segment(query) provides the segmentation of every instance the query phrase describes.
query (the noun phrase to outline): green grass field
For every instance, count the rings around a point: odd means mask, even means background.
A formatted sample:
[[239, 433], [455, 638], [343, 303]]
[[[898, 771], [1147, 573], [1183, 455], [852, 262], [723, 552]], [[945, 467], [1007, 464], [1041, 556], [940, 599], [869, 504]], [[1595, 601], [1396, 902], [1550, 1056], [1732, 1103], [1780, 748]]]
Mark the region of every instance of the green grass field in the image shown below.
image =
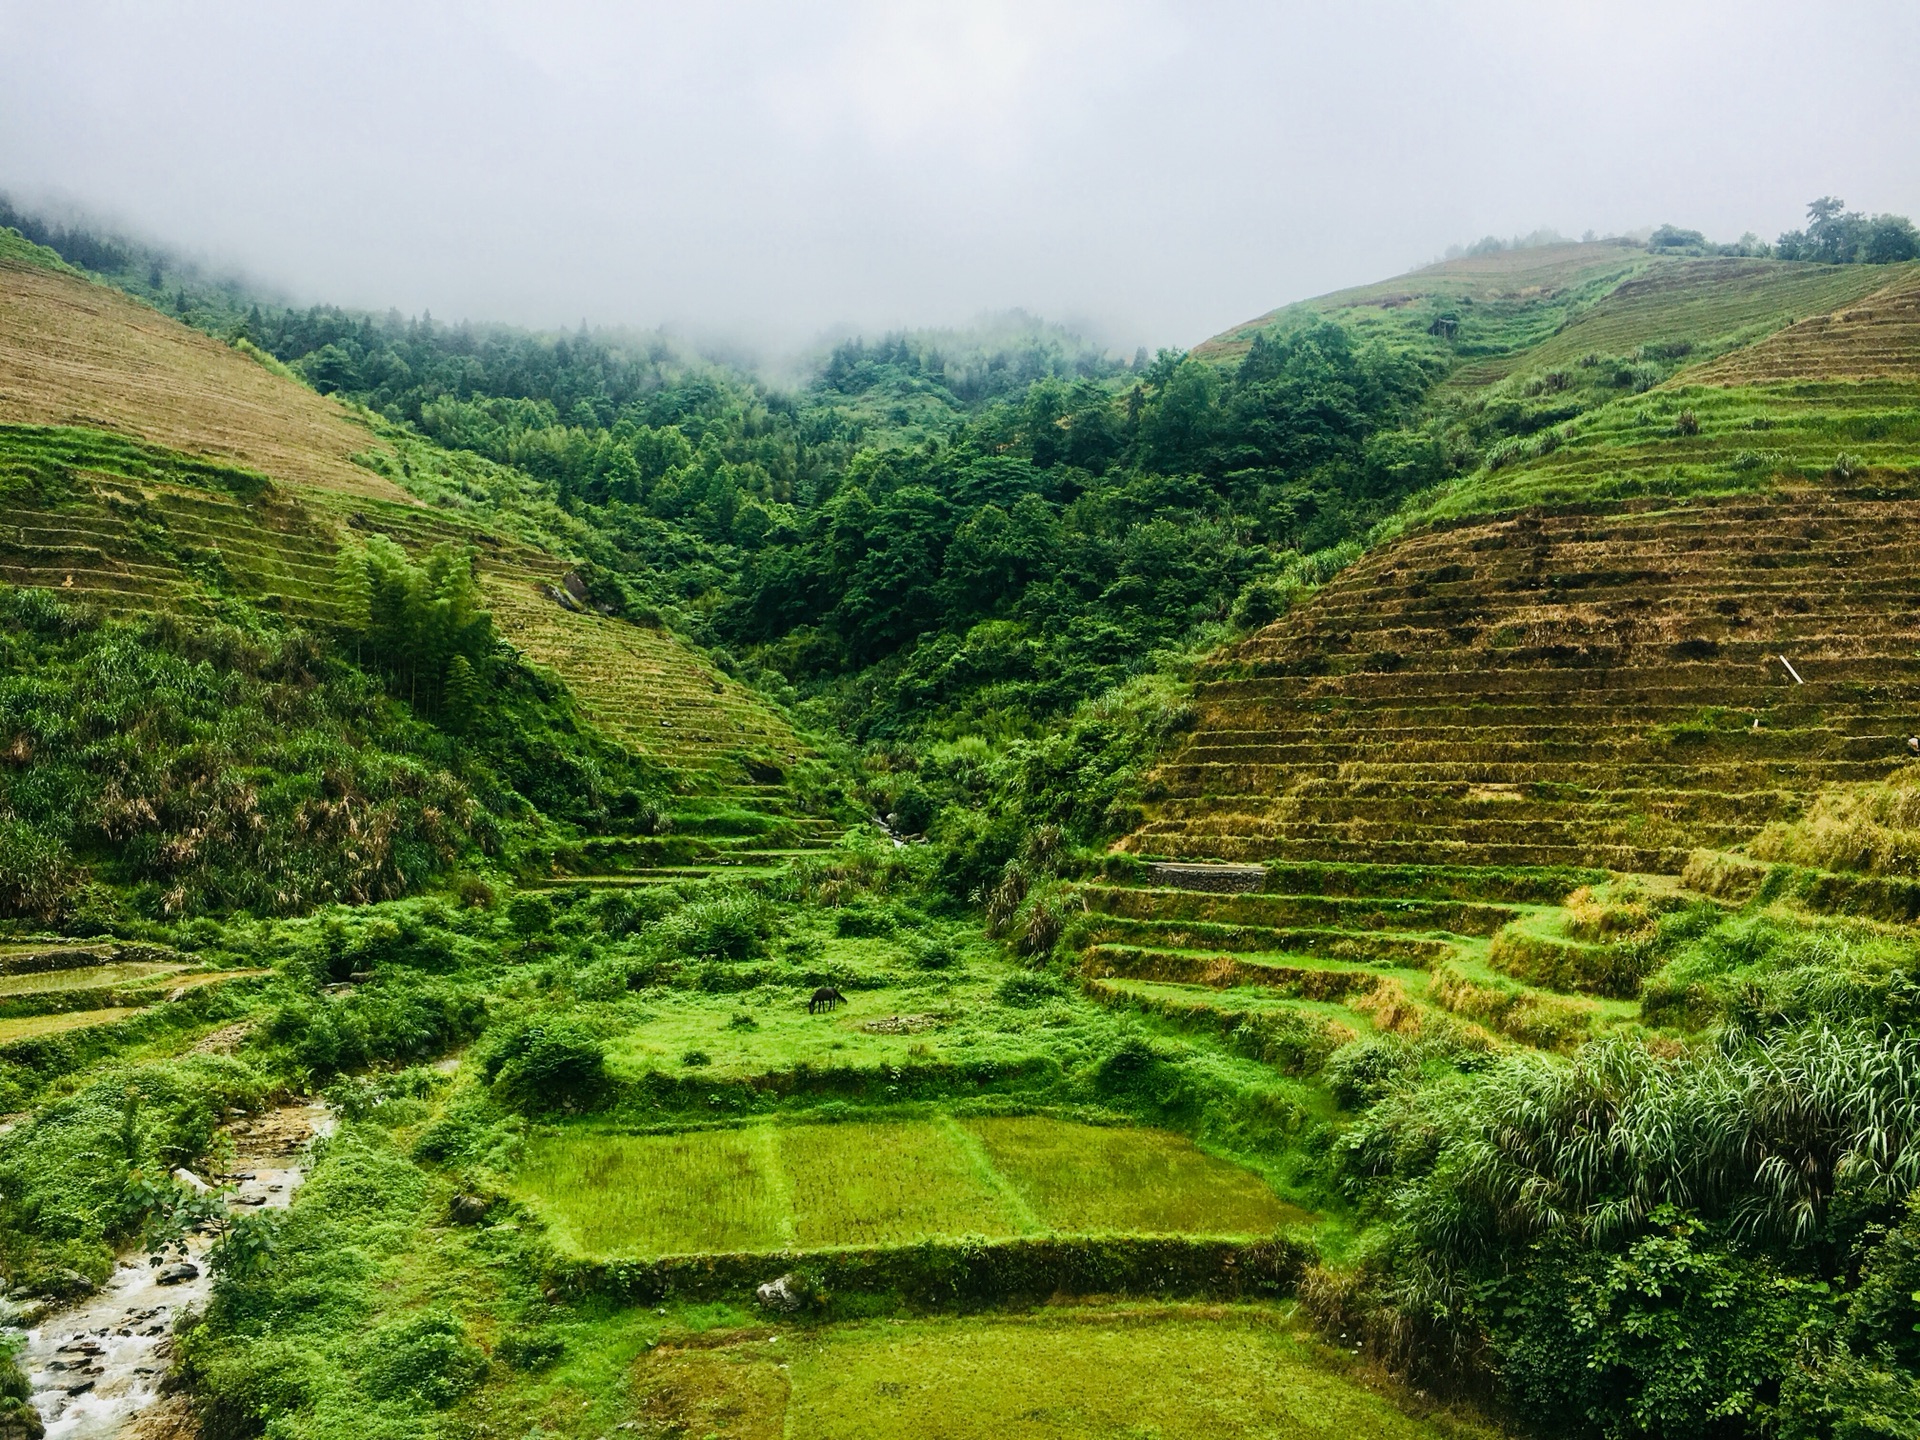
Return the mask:
[[665, 1343], [636, 1360], [632, 1377], [640, 1414], [656, 1433], [800, 1440], [1052, 1440], [1052, 1436], [1171, 1440], [1230, 1435], [1248, 1440], [1402, 1440], [1493, 1434], [1454, 1417], [1416, 1418], [1318, 1344], [1281, 1309], [1254, 1306], [1057, 1309], [1020, 1317], [849, 1324], [768, 1338], [758, 1330], [728, 1343], [711, 1336], [695, 1347]]
[[1203, 1153], [1182, 1137], [1145, 1129], [1094, 1127], [1035, 1117], [940, 1119], [777, 1126], [659, 1135], [620, 1135], [576, 1127], [533, 1138], [514, 1177], [515, 1189], [546, 1219], [560, 1244], [583, 1255], [633, 1257], [688, 1253], [894, 1245], [940, 1236], [996, 1238], [1045, 1234], [1262, 1234], [1306, 1216], [1280, 1200], [1253, 1174]]
[[[658, 986], [627, 1002], [631, 1022], [608, 1046], [609, 1067], [623, 1080], [654, 1073], [693, 1074], [684, 1057], [702, 1056], [697, 1073], [722, 1080], [809, 1068], [830, 1069], [961, 1063], [988, 1059], [1012, 1063], [1058, 1054], [1058, 1021], [1070, 998], [1013, 1007], [996, 1002], [996, 990], [1019, 969], [980, 944], [960, 946], [951, 965], [933, 972], [917, 969], [904, 941], [894, 937], [850, 938], [799, 921], [784, 939], [796, 948], [784, 963], [765, 967], [766, 982], [724, 996]], [[831, 976], [846, 994], [846, 1004], [829, 1014], [808, 1015], [805, 1000], [816, 982], [807, 976]]]
[[978, 1139], [991, 1166], [1006, 1178], [1028, 1208], [1054, 1230], [1072, 1233], [1126, 1231], [1153, 1234], [1186, 1233], [1260, 1233], [1276, 1224], [1276, 1201], [1258, 1177], [1204, 1154], [1182, 1137], [1153, 1130], [1070, 1126], [1035, 1116], [969, 1119], [964, 1128]]

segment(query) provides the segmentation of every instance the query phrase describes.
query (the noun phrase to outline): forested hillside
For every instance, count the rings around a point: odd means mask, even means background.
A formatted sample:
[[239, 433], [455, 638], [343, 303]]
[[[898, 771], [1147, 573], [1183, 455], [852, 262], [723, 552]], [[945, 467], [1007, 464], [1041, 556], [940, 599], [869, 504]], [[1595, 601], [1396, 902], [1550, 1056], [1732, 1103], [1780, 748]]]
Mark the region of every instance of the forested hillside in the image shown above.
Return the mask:
[[[526, 331], [279, 304], [143, 243], [1, 211], [0, 466], [0, 1100], [0, 1266], [23, 1349], [0, 1404], [19, 1426], [176, 1424], [206, 1436], [776, 1434], [1171, 1434], [1869, 1437], [1920, 1433], [1920, 870], [1915, 869], [1920, 351], [1913, 227], [1824, 200], [1775, 247], [1665, 227], [1648, 240], [1481, 246], [1408, 276], [1274, 311], [1192, 349], [1123, 358], [1028, 316], [835, 344], [783, 381], [653, 334]], [[124, 1347], [61, 1351], [62, 1335], [133, 1317]]]

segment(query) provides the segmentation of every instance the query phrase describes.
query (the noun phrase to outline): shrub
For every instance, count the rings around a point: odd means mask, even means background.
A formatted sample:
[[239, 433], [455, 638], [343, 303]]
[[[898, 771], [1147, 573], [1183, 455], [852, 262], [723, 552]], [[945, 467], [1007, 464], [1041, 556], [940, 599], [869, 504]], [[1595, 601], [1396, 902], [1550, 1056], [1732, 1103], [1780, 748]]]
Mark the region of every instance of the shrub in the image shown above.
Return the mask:
[[501, 1101], [528, 1114], [590, 1110], [604, 1099], [608, 1082], [603, 1045], [575, 1022], [564, 1018], [548, 1017], [527, 1021], [498, 1040], [483, 1058], [483, 1075]]
[[1661, 1231], [1614, 1254], [1552, 1244], [1543, 1247], [1498, 1288], [1491, 1329], [1509, 1397], [1545, 1433], [1634, 1440], [1741, 1434], [1760, 1421], [1764, 1396], [1775, 1387], [1816, 1296], [1812, 1285], [1788, 1279], [1762, 1261], [1745, 1259], [1715, 1245], [1701, 1226], [1676, 1212], [1664, 1212]]
[[0, 1432], [18, 1440], [39, 1440], [44, 1433], [44, 1425], [31, 1402], [32, 1384], [17, 1362], [18, 1350], [24, 1343], [24, 1336], [10, 1338], [0, 1346]]
[[522, 891], [513, 895], [507, 906], [506, 914], [509, 927], [516, 938], [527, 944], [545, 935], [552, 926], [554, 915], [553, 901], [545, 894], [535, 891]]
[[929, 971], [944, 971], [958, 964], [959, 956], [953, 947], [942, 939], [917, 935], [909, 947], [909, 959], [919, 969]]
[[985, 922], [988, 935], [998, 936], [1005, 933], [1027, 896], [1028, 884], [1025, 872], [1017, 862], [1010, 861], [1005, 866], [998, 884], [994, 886], [987, 899], [985, 910]]
[[369, 985], [333, 1001], [305, 994], [276, 1006], [263, 1020], [259, 1032], [267, 1044], [282, 1049], [289, 1059], [318, 1078], [384, 1060], [422, 1061], [479, 1032], [485, 1017], [485, 1002], [478, 996], [447, 982], [405, 978]]
[[897, 917], [889, 910], [856, 904], [838, 910], [834, 917], [834, 929], [837, 936], [855, 938], [866, 938], [892, 935], [898, 927]]
[[47, 921], [57, 918], [70, 879], [71, 865], [65, 846], [43, 831], [18, 819], [0, 819], [0, 916]]
[[1025, 972], [1009, 976], [996, 988], [996, 997], [1000, 1003], [1017, 1008], [1029, 1008], [1064, 998], [1068, 992], [1060, 982], [1050, 975], [1040, 972]]
[[1412, 1049], [1403, 1042], [1385, 1037], [1377, 1039], [1357, 1040], [1340, 1047], [1329, 1057], [1324, 1070], [1325, 1080], [1336, 1102], [1344, 1109], [1361, 1109], [1372, 1104], [1396, 1086], [1419, 1074], [1419, 1062]]
[[542, 1330], [512, 1331], [501, 1339], [495, 1352], [503, 1362], [515, 1369], [525, 1372], [536, 1372], [549, 1368], [565, 1354], [565, 1343], [558, 1335]]
[[1233, 607], [1231, 617], [1234, 624], [1241, 629], [1257, 629], [1285, 617], [1291, 610], [1302, 589], [1298, 582], [1287, 577], [1279, 579], [1264, 579], [1251, 582], [1242, 590]]
[[891, 827], [902, 835], [923, 835], [932, 824], [936, 811], [935, 802], [927, 792], [916, 784], [908, 783], [894, 799], [889, 816]]
[[412, 1399], [442, 1410], [479, 1385], [487, 1369], [487, 1357], [468, 1339], [460, 1322], [447, 1311], [433, 1310], [380, 1327], [366, 1338], [362, 1371], [367, 1390], [378, 1399]]
[[470, 908], [483, 909], [491, 908], [495, 899], [495, 891], [485, 878], [476, 874], [464, 872], [453, 877], [450, 889], [462, 904]]
[[756, 958], [766, 953], [766, 943], [772, 928], [771, 909], [764, 897], [750, 891], [734, 890], [692, 902], [668, 918], [662, 926], [665, 942], [681, 954], [693, 958], [739, 961]]
[[1052, 952], [1064, 934], [1065, 922], [1060, 910], [1050, 897], [1040, 897], [1031, 904], [1016, 936], [1015, 947], [1020, 954], [1032, 958], [1042, 957]]

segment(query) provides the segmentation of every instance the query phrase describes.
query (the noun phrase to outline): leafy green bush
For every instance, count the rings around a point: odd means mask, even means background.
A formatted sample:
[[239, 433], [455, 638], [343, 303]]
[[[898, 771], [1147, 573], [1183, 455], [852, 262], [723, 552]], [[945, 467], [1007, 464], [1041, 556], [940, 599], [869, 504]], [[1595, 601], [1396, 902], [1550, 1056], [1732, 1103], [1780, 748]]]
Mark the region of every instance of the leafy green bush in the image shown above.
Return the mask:
[[530, 1329], [513, 1331], [502, 1337], [494, 1352], [505, 1364], [524, 1372], [537, 1372], [549, 1368], [563, 1356], [566, 1348], [564, 1340], [557, 1334], [547, 1330]]
[[847, 937], [873, 937], [890, 935], [898, 929], [898, 919], [890, 910], [857, 903], [836, 911], [833, 918], [833, 927], [836, 935]]
[[421, 1061], [479, 1033], [485, 1018], [485, 1000], [470, 988], [440, 980], [398, 978], [360, 987], [348, 995], [330, 999], [304, 992], [275, 1004], [259, 1024], [260, 1038], [310, 1076], [322, 1077], [381, 1061]]
[[468, 1338], [461, 1323], [446, 1310], [431, 1310], [382, 1325], [367, 1336], [363, 1350], [363, 1375], [368, 1392], [378, 1399], [412, 1399], [442, 1410], [480, 1384], [487, 1370], [487, 1356]]
[[582, 1111], [594, 1108], [605, 1099], [608, 1083], [604, 1046], [578, 1022], [563, 1015], [548, 1015], [526, 1020], [502, 1034], [490, 1038], [481, 1062], [482, 1074], [502, 1103], [529, 1114]]
[[733, 889], [692, 901], [661, 923], [662, 940], [682, 956], [728, 961], [745, 961], [765, 955], [772, 928], [772, 912], [766, 898], [750, 890]]
[[1361, 1109], [1373, 1103], [1398, 1085], [1418, 1076], [1420, 1063], [1411, 1047], [1394, 1037], [1384, 1037], [1353, 1041], [1334, 1051], [1325, 1065], [1324, 1078], [1337, 1103], [1347, 1109]]
[[62, 909], [62, 900], [70, 886], [71, 858], [59, 840], [32, 825], [13, 818], [0, 818], [0, 916], [44, 921], [56, 918]]
[[1029, 1008], [1065, 998], [1068, 992], [1058, 980], [1043, 972], [1023, 972], [1009, 976], [996, 987], [995, 996], [1000, 1003], [1018, 1008]]
[[1545, 1433], [1615, 1440], [1681, 1440], [1685, 1437], [1740, 1436], [1759, 1427], [1781, 1383], [1783, 1365], [1810, 1313], [1816, 1310], [1824, 1288], [1783, 1275], [1771, 1265], [1718, 1246], [1701, 1226], [1674, 1209], [1650, 1217], [1657, 1231], [1616, 1252], [1597, 1252], [1557, 1243], [1537, 1247], [1489, 1298], [1490, 1326], [1509, 1395], [1529, 1421]]

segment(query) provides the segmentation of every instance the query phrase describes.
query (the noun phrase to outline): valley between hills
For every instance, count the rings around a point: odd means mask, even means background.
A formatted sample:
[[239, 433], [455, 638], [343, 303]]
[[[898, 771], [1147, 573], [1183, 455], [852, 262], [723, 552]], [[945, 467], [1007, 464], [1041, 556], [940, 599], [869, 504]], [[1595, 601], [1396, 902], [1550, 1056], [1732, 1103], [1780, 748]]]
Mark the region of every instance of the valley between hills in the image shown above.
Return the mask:
[[787, 387], [654, 336], [527, 332], [272, 304], [137, 242], [56, 232], [9, 208], [0, 237], [0, 1267], [14, 1359], [0, 1378], [0, 1435], [28, 1437], [1195, 1436], [1913, 1436], [1920, 1421], [1920, 260], [1833, 264], [1695, 236], [1491, 248], [1264, 315], [1188, 350], [1122, 360], [1040, 321], [845, 342]]

